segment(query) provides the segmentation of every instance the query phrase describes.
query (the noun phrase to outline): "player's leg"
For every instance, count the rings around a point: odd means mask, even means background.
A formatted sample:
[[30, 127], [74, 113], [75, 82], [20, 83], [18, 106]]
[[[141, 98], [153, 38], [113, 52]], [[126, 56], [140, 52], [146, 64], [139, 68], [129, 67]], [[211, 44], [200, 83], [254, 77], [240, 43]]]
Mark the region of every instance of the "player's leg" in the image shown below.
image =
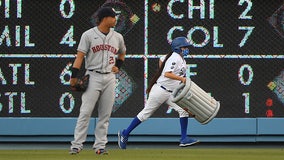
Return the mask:
[[108, 74], [110, 75], [105, 75], [105, 77], [107, 76], [108, 77], [106, 81], [102, 83], [108, 82], [104, 88], [104, 90], [102, 90], [101, 95], [98, 102], [98, 120], [96, 124], [95, 133], [95, 142], [93, 146], [93, 149], [95, 149], [96, 153], [100, 150], [104, 150], [105, 151], [106, 144], [108, 141], [107, 136], [109, 124], [109, 120], [111, 115], [114, 102], [115, 98], [115, 75], [113, 74]]
[[78, 149], [78, 152], [83, 149], [83, 143], [84, 143], [86, 139], [87, 133], [88, 128], [91, 115], [94, 109], [96, 103], [99, 96], [99, 91], [96, 90], [97, 87], [95, 86], [97, 83], [96, 81], [95, 83], [94, 77], [91, 75], [90, 77], [89, 86], [87, 90], [82, 94], [82, 103], [80, 109], [80, 113], [78, 117], [74, 133], [74, 139], [71, 143], [71, 150], [74, 149]]
[[176, 111], [178, 112], [180, 120], [180, 124], [181, 134], [180, 142], [179, 146], [183, 147], [188, 146], [195, 144], [199, 142], [199, 140], [196, 140], [188, 137], [187, 133], [188, 125], [188, 121], [189, 113], [187, 112], [176, 104], [174, 103], [169, 99], [166, 103], [170, 106]]
[[118, 142], [120, 148], [122, 149], [126, 149], [126, 142], [127, 144], [129, 134], [142, 122], [147, 120], [161, 105], [162, 104], [170, 97], [170, 93], [164, 90], [157, 85], [154, 85], [152, 88], [148, 98], [145, 106], [142, 111], [141, 110], [138, 114], [132, 121], [127, 128], [121, 131], [119, 131], [118, 136], [119, 141]]
[[[170, 93], [164, 90], [157, 85], [154, 85], [152, 88], [148, 98], [145, 106], [138, 114], [134, 119], [134, 121], [136, 121], [135, 119], [138, 119], [138, 123], [140, 123], [147, 120], [148, 118], [152, 116], [152, 115], [161, 105], [162, 104], [169, 98], [170, 94]], [[125, 132], [127, 136], [128, 135], [130, 134], [130, 132], [135, 128], [131, 128]]]
[[188, 121], [189, 114], [183, 109], [176, 104], [172, 102], [171, 102], [170, 98], [166, 103], [170, 106], [177, 112], [178, 112], [180, 120], [181, 134], [181, 139], [183, 139], [187, 137], [187, 133]]

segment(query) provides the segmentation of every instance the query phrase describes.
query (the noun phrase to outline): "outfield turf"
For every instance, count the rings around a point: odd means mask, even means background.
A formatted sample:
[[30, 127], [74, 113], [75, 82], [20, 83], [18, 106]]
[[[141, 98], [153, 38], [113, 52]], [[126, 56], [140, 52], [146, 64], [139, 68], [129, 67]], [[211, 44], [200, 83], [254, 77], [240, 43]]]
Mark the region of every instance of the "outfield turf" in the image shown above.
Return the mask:
[[93, 150], [84, 150], [77, 155], [69, 155], [68, 150], [64, 150], [60, 149], [56, 150], [0, 150], [0, 160], [284, 160], [284, 149], [278, 148], [261, 149], [243, 148], [219, 148], [215, 149], [201, 148], [183, 148], [181, 149], [129, 149], [125, 150], [113, 149], [109, 150], [109, 155], [96, 155]]

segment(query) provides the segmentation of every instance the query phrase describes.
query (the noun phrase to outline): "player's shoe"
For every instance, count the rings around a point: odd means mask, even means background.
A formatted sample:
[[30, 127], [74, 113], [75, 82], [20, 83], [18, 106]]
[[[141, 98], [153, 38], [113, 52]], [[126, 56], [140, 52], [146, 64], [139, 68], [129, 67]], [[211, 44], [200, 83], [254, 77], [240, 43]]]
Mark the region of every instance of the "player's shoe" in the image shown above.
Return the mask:
[[95, 152], [97, 155], [108, 155], [108, 154], [107, 150], [103, 149], [100, 149]]
[[124, 130], [120, 131], [118, 133], [118, 144], [120, 149], [126, 149], [127, 144], [128, 140], [128, 136], [124, 135], [123, 132]]
[[82, 150], [79, 148], [71, 148], [69, 152], [69, 154], [73, 155], [80, 154], [78, 153]]
[[200, 142], [201, 141], [190, 138], [186, 137], [186, 138], [180, 140], [180, 142], [179, 146], [182, 147], [190, 146], [196, 144]]

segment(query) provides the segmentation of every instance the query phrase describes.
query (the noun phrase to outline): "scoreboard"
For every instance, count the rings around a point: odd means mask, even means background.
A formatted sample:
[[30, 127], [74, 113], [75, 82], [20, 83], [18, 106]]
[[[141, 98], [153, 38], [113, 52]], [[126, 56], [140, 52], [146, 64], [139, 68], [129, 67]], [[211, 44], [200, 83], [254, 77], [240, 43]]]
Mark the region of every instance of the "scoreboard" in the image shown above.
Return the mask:
[[[114, 29], [124, 36], [127, 49], [127, 55], [125, 65], [117, 76], [116, 97], [112, 117], [133, 117], [144, 107], [147, 97], [145, 91], [149, 81], [157, 69], [159, 57], [171, 52], [170, 43], [176, 36], [186, 36], [190, 42], [190, 55], [186, 59], [188, 67], [187, 74], [193, 81], [219, 101], [221, 105], [217, 117], [233, 118], [256, 117], [284, 117], [284, 111], [284, 21], [284, 5], [283, 0], [273, 0], [268, 3], [263, 0], [146, 0], [133, 1], [113, 0], [90, 0], [86, 1], [72, 0], [51, 0], [47, 1], [25, 0], [0, 0], [0, 117], [77, 117], [81, 101], [81, 93], [73, 92], [69, 88], [70, 68], [75, 58], [76, 50], [82, 33], [95, 25], [94, 13], [102, 6], [112, 6], [118, 14], [117, 19], [117, 24]], [[176, 117], [177, 113], [171, 110], [170, 106], [163, 105], [152, 117]], [[85, 74], [82, 69], [80, 75]]]

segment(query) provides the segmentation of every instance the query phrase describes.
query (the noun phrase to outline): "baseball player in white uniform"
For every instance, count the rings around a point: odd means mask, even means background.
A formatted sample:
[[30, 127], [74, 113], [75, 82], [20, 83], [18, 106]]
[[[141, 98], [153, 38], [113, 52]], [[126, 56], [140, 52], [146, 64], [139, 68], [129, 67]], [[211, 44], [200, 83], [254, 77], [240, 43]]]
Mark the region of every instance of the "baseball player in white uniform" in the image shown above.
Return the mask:
[[132, 131], [134, 129], [142, 122], [147, 120], [163, 103], [166, 103], [172, 107], [178, 112], [180, 117], [181, 131], [181, 137], [179, 146], [183, 147], [195, 144], [200, 141], [187, 137], [187, 127], [189, 114], [181, 108], [174, 103], [170, 101], [170, 97], [172, 92], [181, 82], [185, 84], [186, 78], [186, 62], [183, 57], [189, 54], [188, 46], [190, 45], [188, 41], [185, 37], [176, 37], [172, 42], [171, 46], [173, 52], [167, 55], [163, 61], [158, 72], [154, 76], [150, 83], [149, 88], [146, 90], [149, 95], [146, 104], [143, 110], [139, 112], [137, 116], [133, 119], [128, 128], [122, 130], [118, 132], [118, 144], [121, 149], [126, 149], [126, 147], [129, 135]]
[[88, 30], [83, 33], [77, 50], [77, 55], [72, 67], [72, 73], [70, 83], [71, 86], [75, 84], [77, 80], [77, 74], [85, 58], [86, 74], [90, 75], [89, 85], [86, 91], [82, 95], [82, 103], [80, 108], [80, 112], [75, 129], [74, 135], [74, 139], [71, 143], [70, 154], [78, 154], [83, 148], [83, 144], [86, 139], [90, 118], [96, 104], [98, 101], [98, 119], [96, 123], [96, 127], [94, 133], [95, 137], [95, 141], [93, 145], [96, 154], [107, 154], [106, 145], [108, 141], [107, 136], [110, 118], [115, 98], [115, 86], [116, 80], [115, 73], [118, 72], [124, 61], [126, 50], [123, 37], [121, 34], [113, 30], [116, 23], [116, 13], [112, 8], [106, 7], [98, 9], [97, 14], [96, 13], [98, 26], [95, 27]]

